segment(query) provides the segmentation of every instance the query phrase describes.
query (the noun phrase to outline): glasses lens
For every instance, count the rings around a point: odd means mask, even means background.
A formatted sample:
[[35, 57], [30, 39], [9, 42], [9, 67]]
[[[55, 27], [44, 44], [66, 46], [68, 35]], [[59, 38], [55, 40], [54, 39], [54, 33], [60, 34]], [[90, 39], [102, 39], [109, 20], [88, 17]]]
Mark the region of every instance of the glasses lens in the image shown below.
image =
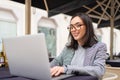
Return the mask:
[[67, 26], [68, 31], [69, 29], [70, 31], [76, 29], [74, 30], [79, 30], [80, 29], [82, 25], [85, 25], [83, 24], [78, 23], [73, 25], [71, 24], [68, 28]]
[[76, 27], [76, 29], [80, 29], [82, 25], [83, 24], [79, 24], [75, 25]]
[[72, 25], [70, 25], [70, 30], [74, 29], [75, 27]]

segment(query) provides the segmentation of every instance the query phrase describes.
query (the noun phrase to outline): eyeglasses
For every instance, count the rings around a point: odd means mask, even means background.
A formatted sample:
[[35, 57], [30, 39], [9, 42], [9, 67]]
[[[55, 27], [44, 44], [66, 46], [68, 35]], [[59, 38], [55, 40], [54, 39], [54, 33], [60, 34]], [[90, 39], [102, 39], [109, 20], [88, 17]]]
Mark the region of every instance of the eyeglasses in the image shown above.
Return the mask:
[[80, 30], [82, 28], [80, 27], [84, 25], [85, 24], [80, 24], [79, 22], [75, 24], [69, 24], [71, 25], [66, 28], [70, 31], [76, 30]]

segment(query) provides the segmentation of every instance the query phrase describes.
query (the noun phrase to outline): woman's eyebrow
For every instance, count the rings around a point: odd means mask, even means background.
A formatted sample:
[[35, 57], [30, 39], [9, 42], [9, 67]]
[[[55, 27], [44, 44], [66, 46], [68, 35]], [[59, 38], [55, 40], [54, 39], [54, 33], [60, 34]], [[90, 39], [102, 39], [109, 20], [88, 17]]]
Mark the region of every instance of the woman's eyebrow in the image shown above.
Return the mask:
[[71, 25], [82, 24], [79, 22], [74, 23], [76, 24], [69, 24]]

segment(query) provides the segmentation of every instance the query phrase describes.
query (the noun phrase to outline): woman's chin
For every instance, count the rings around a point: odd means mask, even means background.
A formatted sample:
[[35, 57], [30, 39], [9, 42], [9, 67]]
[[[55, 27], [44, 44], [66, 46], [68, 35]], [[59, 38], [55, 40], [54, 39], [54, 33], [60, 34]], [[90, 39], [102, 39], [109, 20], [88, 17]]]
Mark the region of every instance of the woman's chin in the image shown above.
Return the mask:
[[74, 37], [75, 40], [79, 40], [79, 38], [78, 37]]

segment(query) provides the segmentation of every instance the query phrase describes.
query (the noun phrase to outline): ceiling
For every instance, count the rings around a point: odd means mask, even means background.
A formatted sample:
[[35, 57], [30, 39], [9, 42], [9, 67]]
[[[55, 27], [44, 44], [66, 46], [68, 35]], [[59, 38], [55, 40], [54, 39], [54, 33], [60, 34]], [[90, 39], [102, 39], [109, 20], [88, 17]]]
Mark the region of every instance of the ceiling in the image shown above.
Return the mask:
[[[115, 19], [114, 20], [114, 24], [115, 28], [120, 29], [120, 0], [30, 0], [32, 1], [31, 4], [32, 6], [42, 9], [47, 10], [48, 12], [49, 17], [55, 15], [60, 14], [58, 13], [63, 13], [69, 15], [71, 15], [72, 17], [73, 14], [82, 12], [87, 14], [92, 18], [93, 22], [97, 23], [98, 24], [98, 28], [104, 27], [108, 27], [111, 26], [110, 21], [111, 18]], [[10, 0], [13, 1], [25, 4], [25, 0]], [[43, 1], [46, 1], [47, 8], [45, 5], [45, 2]], [[113, 16], [112, 14], [113, 12]]]

